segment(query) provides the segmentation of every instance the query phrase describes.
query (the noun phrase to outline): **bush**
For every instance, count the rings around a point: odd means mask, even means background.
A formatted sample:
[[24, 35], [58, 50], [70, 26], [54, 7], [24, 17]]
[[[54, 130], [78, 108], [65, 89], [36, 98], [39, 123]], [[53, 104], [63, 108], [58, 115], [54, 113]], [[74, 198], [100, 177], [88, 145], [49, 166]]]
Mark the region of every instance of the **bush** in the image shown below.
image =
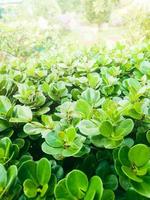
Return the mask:
[[112, 200], [116, 199], [123, 200], [136, 199], [145, 200], [150, 198], [150, 95], [150, 64], [149, 60], [150, 44], [144, 44], [127, 49], [124, 45], [118, 44], [116, 48], [111, 50], [93, 48], [85, 51], [69, 52], [69, 57], [65, 57], [65, 53], [62, 49], [62, 54], [54, 53], [45, 58], [36, 60], [30, 59], [23, 63], [20, 61], [16, 62], [11, 60], [1, 64], [0, 69], [0, 199], [11, 200], [31, 200], [72, 200], [76, 199], [93, 200]]

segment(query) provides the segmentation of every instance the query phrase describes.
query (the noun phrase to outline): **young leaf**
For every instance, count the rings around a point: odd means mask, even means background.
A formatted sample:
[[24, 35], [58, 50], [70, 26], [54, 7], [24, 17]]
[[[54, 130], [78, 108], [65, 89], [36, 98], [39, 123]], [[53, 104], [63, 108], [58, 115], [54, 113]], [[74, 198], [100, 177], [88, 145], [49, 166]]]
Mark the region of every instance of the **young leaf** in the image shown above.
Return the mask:
[[76, 131], [74, 127], [70, 127], [66, 129], [65, 132], [65, 138], [67, 139], [66, 142], [71, 143], [75, 140], [76, 135]]

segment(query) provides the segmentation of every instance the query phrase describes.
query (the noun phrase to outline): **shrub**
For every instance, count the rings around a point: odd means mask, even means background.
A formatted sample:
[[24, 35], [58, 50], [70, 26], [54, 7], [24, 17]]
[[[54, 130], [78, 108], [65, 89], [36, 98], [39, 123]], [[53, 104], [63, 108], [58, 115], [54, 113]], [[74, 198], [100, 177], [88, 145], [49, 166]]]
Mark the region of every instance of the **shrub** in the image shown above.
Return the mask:
[[44, 59], [38, 60], [29, 60], [25, 63], [19, 62], [13, 62], [1, 63], [0, 70], [0, 199], [11, 200], [55, 200], [73, 200], [77, 199], [90, 200], [118, 200], [135, 199], [145, 200], [150, 198], [150, 66], [149, 57], [150, 45], [147, 43], [129, 49], [119, 43], [115, 49], [110, 50], [93, 48], [89, 50], [77, 52], [71, 52], [67, 58], [64, 53], [52, 54]]

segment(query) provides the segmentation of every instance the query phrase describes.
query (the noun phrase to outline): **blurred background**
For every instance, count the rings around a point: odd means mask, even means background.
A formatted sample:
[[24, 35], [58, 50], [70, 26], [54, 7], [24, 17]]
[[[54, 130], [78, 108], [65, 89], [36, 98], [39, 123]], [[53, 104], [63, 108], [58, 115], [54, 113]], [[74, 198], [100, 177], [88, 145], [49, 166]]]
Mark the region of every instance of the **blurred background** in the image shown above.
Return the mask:
[[45, 56], [47, 52], [54, 52], [59, 50], [63, 52], [65, 47], [69, 52], [69, 48], [73, 49], [84, 48], [90, 48], [94, 45], [102, 47], [105, 46], [109, 48], [113, 47], [118, 43], [122, 43], [131, 46], [131, 45], [140, 43], [144, 41], [148, 41], [150, 37], [150, 0], [0, 0], [0, 61], [9, 57], [15, 58], [17, 57], [25, 60], [30, 57], [38, 57], [40, 54]]

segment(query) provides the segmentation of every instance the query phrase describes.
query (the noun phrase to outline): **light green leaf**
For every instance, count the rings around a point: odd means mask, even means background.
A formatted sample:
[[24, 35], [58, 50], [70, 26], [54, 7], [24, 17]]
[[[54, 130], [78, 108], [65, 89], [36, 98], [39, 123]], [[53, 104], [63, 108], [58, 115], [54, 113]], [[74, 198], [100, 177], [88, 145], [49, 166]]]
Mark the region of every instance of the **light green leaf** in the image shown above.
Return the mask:
[[99, 74], [95, 72], [96, 73], [89, 73], [87, 76], [89, 83], [90, 87], [95, 88], [97, 88], [100, 84], [102, 81]]
[[131, 179], [132, 180], [139, 183], [143, 181], [142, 178], [138, 177], [136, 174], [136, 172], [135, 174], [131, 168], [126, 166], [122, 166], [121, 168], [125, 175]]
[[78, 111], [82, 116], [82, 117], [87, 119], [90, 118], [90, 117], [92, 113], [92, 108], [88, 102], [82, 99], [81, 99], [77, 101], [76, 106], [76, 111]]
[[81, 133], [88, 136], [99, 135], [100, 134], [99, 127], [93, 122], [89, 120], [83, 120], [79, 122], [78, 127]]
[[76, 136], [76, 131], [74, 127], [70, 127], [66, 129], [65, 132], [65, 138], [66, 138], [68, 143], [69, 143], [73, 142]]
[[37, 188], [33, 181], [30, 179], [26, 179], [23, 184], [23, 189], [25, 194], [28, 198], [32, 198], [36, 197], [37, 193]]
[[133, 130], [134, 125], [133, 120], [129, 119], [126, 119], [122, 121], [121, 122], [115, 129], [115, 130], [116, 136], [117, 134], [126, 136], [127, 135]]
[[150, 75], [150, 62], [148, 61], [143, 61], [140, 66], [140, 70], [143, 74]]
[[[37, 135], [43, 132], [45, 132], [45, 129], [43, 125], [37, 122], [31, 122], [33, 123], [28, 123], [24, 125], [23, 129], [26, 134], [31, 135]], [[51, 130], [47, 130], [48, 132]]]
[[14, 111], [12, 119], [11, 117], [9, 121], [14, 123], [29, 122], [32, 120], [32, 112], [30, 108], [26, 106], [17, 105], [14, 107]]
[[7, 113], [10, 109], [12, 106], [12, 105], [9, 99], [5, 96], [0, 96], [0, 114], [7, 114]]
[[134, 146], [129, 150], [128, 156], [130, 161], [130, 162], [134, 164], [138, 167], [141, 167], [147, 163], [150, 159], [150, 148], [144, 144], [138, 144]]
[[105, 121], [101, 123], [100, 128], [100, 134], [106, 137], [111, 137], [111, 136], [113, 132], [113, 128], [112, 124], [108, 121]]
[[100, 92], [91, 88], [87, 88], [81, 95], [81, 98], [88, 102], [91, 106], [96, 107], [101, 106], [99, 105], [103, 102], [102, 101], [100, 97]]

